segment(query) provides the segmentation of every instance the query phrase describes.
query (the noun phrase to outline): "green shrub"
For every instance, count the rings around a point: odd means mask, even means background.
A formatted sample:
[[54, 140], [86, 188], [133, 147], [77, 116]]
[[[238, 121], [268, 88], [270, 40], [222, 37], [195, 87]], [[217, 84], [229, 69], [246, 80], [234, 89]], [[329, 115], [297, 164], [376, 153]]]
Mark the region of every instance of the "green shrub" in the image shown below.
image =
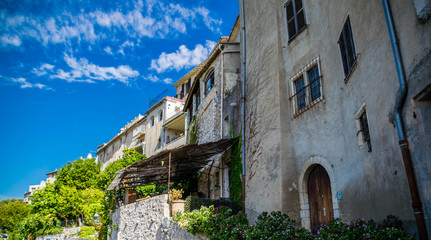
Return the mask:
[[216, 208], [222, 206], [232, 209], [234, 215], [235, 214], [236, 214], [242, 210], [242, 207], [240, 203], [228, 201], [229, 200], [223, 200], [221, 199], [217, 200], [202, 198], [195, 196], [190, 196], [186, 198], [186, 201], [184, 209], [186, 211], [192, 211], [196, 209], [200, 209], [202, 205], [203, 206], [207, 207], [211, 206], [213, 206]]
[[248, 220], [245, 214], [240, 212], [234, 216], [232, 210], [224, 206], [221, 206], [214, 209], [214, 213], [209, 219], [205, 228], [205, 234], [210, 240], [227, 239], [242, 239], [242, 234], [245, 229], [248, 225]]
[[96, 239], [97, 235], [97, 233], [95, 227], [90, 226], [88, 227], [83, 227], [80, 229], [79, 236], [81, 238], [83, 238]]
[[402, 224], [398, 219], [391, 215], [384, 221], [384, 225], [380, 225], [372, 220], [367, 220], [361, 219], [352, 221], [348, 223], [345, 223], [338, 219], [333, 221], [328, 225], [323, 226], [318, 230], [317, 234], [316, 239], [333, 239], [331, 238], [340, 239], [385, 239], [392, 240], [404, 239], [406, 240], [411, 239], [401, 228]]
[[296, 228], [295, 225], [296, 225], [295, 221], [289, 218], [287, 214], [284, 214], [279, 211], [274, 211], [269, 214], [265, 212], [258, 216], [257, 222], [248, 229], [244, 231], [242, 235], [244, 239], [313, 239], [313, 235], [307, 230], [303, 228]]

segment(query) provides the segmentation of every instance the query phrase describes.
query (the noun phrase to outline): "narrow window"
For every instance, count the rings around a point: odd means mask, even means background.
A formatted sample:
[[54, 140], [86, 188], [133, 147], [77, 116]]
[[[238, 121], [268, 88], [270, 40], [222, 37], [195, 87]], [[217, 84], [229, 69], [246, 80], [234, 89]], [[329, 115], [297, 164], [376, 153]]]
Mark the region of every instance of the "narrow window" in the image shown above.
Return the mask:
[[154, 117], [153, 115], [150, 119], [150, 127], [154, 126]]
[[368, 123], [366, 111], [364, 111], [359, 117], [360, 130], [361, 134], [362, 132], [363, 142], [367, 144], [368, 148], [368, 152], [372, 152], [371, 143], [369, 131]]
[[159, 114], [159, 121], [160, 123], [163, 119], [163, 111], [160, 111]]
[[210, 91], [214, 85], [214, 72], [213, 72], [210, 74], [209, 75], [205, 83], [205, 95], [207, 95]]
[[348, 77], [351, 72], [356, 61], [356, 55], [353, 38], [350, 21], [349, 17], [348, 17], [345, 24], [344, 25], [338, 41], [339, 46], [342, 60], [344, 73], [346, 78]]
[[304, 84], [304, 79], [302, 75], [301, 77], [294, 82], [295, 87], [296, 91], [297, 107], [298, 110], [305, 108], [306, 104], [306, 90]]
[[317, 65], [308, 71], [308, 78], [310, 86], [311, 100], [312, 102], [321, 97], [321, 86], [319, 72], [318, 66]]
[[285, 4], [288, 29], [289, 41], [290, 41], [300, 33], [305, 27], [306, 26], [305, 17], [302, 1], [303, 0], [290, 0]]

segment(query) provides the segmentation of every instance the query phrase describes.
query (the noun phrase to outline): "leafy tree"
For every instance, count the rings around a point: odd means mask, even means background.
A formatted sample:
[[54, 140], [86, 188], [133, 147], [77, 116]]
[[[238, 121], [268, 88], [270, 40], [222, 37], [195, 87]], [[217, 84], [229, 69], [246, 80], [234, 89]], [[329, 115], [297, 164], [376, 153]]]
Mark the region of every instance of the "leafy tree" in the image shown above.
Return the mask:
[[20, 199], [4, 199], [6, 200], [1, 200], [0, 202], [0, 206], [4, 204], [7, 204], [11, 202], [18, 201], [23, 201]]
[[58, 200], [56, 192], [55, 185], [53, 184], [47, 184], [45, 188], [35, 191], [35, 192], [31, 198], [32, 203], [31, 206], [32, 213], [39, 213], [44, 215], [51, 214], [56, 214], [56, 209], [58, 205]]
[[28, 204], [19, 200], [9, 200], [4, 203], [0, 205], [0, 229], [3, 231], [8, 231], [8, 232], [13, 230], [18, 222], [22, 220], [29, 215], [30, 211], [30, 208]]
[[96, 163], [94, 159], [79, 159], [72, 162], [68, 162], [63, 168], [59, 170], [58, 175], [55, 182], [54, 182], [56, 186], [56, 190], [59, 190], [61, 186], [67, 186], [74, 187], [78, 190], [82, 190], [87, 188], [96, 186], [99, 178], [100, 170], [100, 163]]
[[100, 176], [99, 187], [104, 190], [106, 190], [112, 181], [115, 177], [117, 172], [126, 167], [132, 164], [132, 163], [146, 159], [146, 156], [139, 153], [134, 149], [127, 149], [123, 150], [124, 154], [123, 158], [116, 161], [107, 166], [101, 173]]

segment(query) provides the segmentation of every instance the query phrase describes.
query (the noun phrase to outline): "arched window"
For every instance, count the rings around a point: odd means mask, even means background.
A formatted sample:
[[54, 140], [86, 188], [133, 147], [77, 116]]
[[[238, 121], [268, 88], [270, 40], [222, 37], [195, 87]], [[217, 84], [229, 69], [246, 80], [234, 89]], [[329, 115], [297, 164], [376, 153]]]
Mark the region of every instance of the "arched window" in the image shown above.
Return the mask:
[[207, 95], [210, 91], [214, 85], [214, 70], [211, 70], [209, 74], [207, 76], [205, 83], [205, 95]]

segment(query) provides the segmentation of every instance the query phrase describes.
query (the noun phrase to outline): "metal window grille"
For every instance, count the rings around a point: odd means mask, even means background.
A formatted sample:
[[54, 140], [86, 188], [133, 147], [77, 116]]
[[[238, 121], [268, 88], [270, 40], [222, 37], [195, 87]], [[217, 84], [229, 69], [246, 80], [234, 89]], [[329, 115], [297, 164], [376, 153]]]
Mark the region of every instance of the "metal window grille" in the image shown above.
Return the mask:
[[362, 132], [364, 144], [365, 142], [368, 146], [368, 151], [371, 152], [372, 150], [371, 145], [371, 141], [369, 131], [367, 116], [367, 115], [365, 110], [363, 114], [359, 116], [360, 129], [361, 127], [360, 132]]
[[343, 64], [343, 69], [346, 77], [349, 75], [356, 61], [356, 54], [354, 45], [353, 38], [350, 21], [349, 17], [348, 17], [345, 24], [344, 25], [338, 41], [339, 46], [342, 60]]

